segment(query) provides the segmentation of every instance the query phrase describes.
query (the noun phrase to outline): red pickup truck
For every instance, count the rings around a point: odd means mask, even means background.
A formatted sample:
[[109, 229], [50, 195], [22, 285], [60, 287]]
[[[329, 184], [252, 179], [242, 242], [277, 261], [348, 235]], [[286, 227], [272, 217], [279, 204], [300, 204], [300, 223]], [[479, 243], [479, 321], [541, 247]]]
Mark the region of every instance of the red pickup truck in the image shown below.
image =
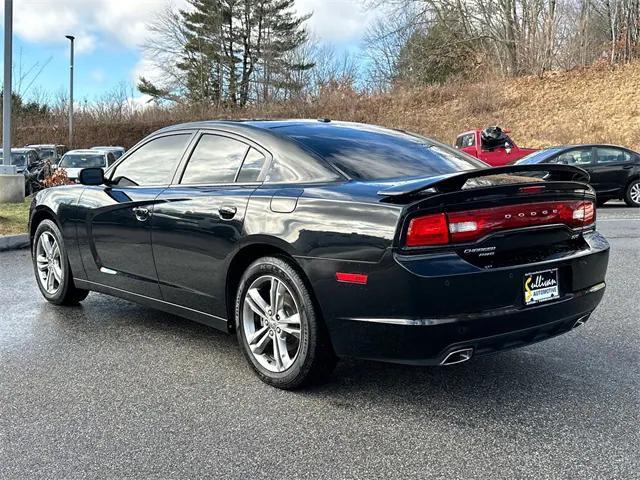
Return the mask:
[[457, 136], [455, 147], [479, 159], [492, 166], [501, 166], [509, 164], [535, 151], [535, 149], [523, 148], [518, 147], [511, 139], [508, 135], [509, 131], [497, 127], [489, 127], [483, 130], [478, 129], [465, 132]]

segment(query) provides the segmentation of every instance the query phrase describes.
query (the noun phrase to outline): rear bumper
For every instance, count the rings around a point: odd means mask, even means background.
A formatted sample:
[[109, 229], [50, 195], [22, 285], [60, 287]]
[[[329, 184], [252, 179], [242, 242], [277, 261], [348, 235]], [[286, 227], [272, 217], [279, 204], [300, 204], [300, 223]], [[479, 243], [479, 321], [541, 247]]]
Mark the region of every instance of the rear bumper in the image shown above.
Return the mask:
[[[482, 269], [472, 266], [457, 255], [432, 255], [405, 257], [389, 252], [379, 263], [371, 264], [333, 260], [308, 259], [300, 261], [311, 281], [337, 355], [400, 363], [430, 365], [440, 364], [449, 353], [457, 349], [472, 348], [474, 356], [517, 347], [540, 341], [570, 331], [578, 319], [587, 318], [600, 302], [605, 290], [605, 277], [608, 261], [609, 245], [600, 234], [594, 232], [585, 237], [588, 248], [563, 257], [537, 263], [490, 269]], [[560, 299], [531, 306], [524, 306], [523, 279], [525, 274], [557, 267], [560, 287]], [[368, 274], [368, 283], [364, 285], [336, 283], [335, 271], [358, 272]]]
[[407, 364], [426, 365], [440, 365], [451, 352], [471, 348], [474, 356], [515, 348], [538, 342], [567, 332], [573, 328], [578, 320], [585, 321], [601, 300], [606, 286], [602, 283], [554, 302], [533, 307], [505, 309], [482, 313], [429, 319], [408, 319], [403, 323], [398, 319], [391, 319], [397, 323], [385, 323], [385, 319], [342, 319], [338, 342], [340, 354], [367, 359]]

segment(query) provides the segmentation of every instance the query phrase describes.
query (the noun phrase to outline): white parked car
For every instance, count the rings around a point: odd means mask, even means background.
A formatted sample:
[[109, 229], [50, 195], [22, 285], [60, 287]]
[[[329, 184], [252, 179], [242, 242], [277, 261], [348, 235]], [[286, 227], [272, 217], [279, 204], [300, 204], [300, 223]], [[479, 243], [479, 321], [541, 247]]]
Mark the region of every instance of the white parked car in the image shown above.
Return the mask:
[[89, 149], [72, 150], [64, 154], [57, 166], [65, 170], [69, 179], [77, 181], [80, 171], [84, 168], [99, 167], [104, 170], [115, 162], [115, 157], [112, 152]]

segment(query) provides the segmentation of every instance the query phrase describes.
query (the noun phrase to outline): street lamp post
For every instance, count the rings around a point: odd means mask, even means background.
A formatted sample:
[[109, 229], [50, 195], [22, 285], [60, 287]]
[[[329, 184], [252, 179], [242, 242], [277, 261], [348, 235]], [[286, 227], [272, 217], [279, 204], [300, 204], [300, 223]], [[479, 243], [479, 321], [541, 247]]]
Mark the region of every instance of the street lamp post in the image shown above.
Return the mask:
[[74, 43], [75, 37], [71, 35], [66, 35], [65, 37], [70, 40], [70, 75], [69, 98], [69, 131], [68, 148], [71, 149], [73, 144], [73, 94], [74, 72]]

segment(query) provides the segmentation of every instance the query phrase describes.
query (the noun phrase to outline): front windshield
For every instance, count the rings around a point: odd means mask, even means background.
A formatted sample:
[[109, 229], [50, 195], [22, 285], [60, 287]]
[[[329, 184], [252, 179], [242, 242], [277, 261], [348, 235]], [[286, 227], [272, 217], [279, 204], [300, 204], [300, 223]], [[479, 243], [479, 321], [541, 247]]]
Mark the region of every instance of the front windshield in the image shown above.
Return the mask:
[[81, 168], [102, 167], [106, 166], [105, 156], [98, 154], [74, 154], [65, 154], [59, 164], [60, 167], [67, 168]]
[[39, 150], [39, 157], [43, 159], [53, 157], [55, 156], [55, 151], [52, 149], [43, 149]]
[[542, 163], [554, 155], [562, 150], [561, 148], [547, 148], [549, 149], [540, 150], [532, 153], [518, 160], [515, 164], [518, 165], [522, 165]]

